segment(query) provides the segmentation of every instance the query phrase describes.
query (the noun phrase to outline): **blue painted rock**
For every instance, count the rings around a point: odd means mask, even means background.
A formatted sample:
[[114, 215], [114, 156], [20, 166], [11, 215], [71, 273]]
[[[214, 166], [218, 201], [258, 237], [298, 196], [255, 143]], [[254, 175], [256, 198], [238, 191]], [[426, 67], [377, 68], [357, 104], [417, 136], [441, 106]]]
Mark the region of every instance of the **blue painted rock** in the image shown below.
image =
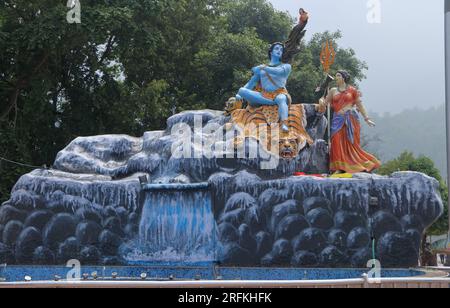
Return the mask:
[[375, 214], [372, 218], [372, 225], [371, 223], [373, 233], [376, 239], [381, 238], [385, 233], [390, 232], [402, 232], [402, 226], [399, 220], [392, 214], [384, 211], [380, 211]]
[[228, 223], [223, 223], [218, 226], [219, 233], [219, 237], [221, 242], [224, 243], [234, 242], [235, 243], [239, 240], [239, 235], [237, 229], [232, 225]]
[[93, 246], [87, 246], [83, 248], [82, 248], [80, 252], [80, 261], [82, 264], [89, 265], [97, 265], [100, 263], [101, 257], [101, 253], [99, 249], [97, 247]]
[[303, 231], [300, 235], [293, 239], [292, 244], [293, 242], [293, 247], [295, 252], [302, 251], [306, 251], [310, 252], [317, 253], [321, 252], [326, 245], [327, 241], [325, 234], [319, 229], [310, 228]]
[[57, 254], [57, 259], [60, 264], [66, 264], [67, 261], [74, 259], [79, 259], [80, 245], [78, 241], [75, 237], [70, 237], [72, 238], [69, 238], [59, 245], [58, 251]]
[[3, 233], [2, 242], [6, 245], [10, 247], [14, 247], [17, 240], [23, 229], [23, 224], [19, 221], [9, 221], [5, 226]]
[[331, 214], [331, 202], [327, 199], [320, 197], [312, 197], [308, 198], [303, 201], [303, 205], [304, 213], [307, 215], [311, 210], [319, 208], [325, 209], [329, 211]]
[[22, 231], [17, 241], [15, 249], [16, 257], [17, 262], [21, 264], [33, 264], [33, 254], [36, 249], [37, 248], [42, 245], [42, 239], [41, 232], [37, 229], [33, 227], [28, 227]]
[[308, 212], [306, 218], [309, 223], [311, 227], [320, 229], [324, 230], [328, 230], [332, 228], [334, 226], [334, 222], [333, 219], [330, 214], [329, 211], [323, 208], [317, 208]]
[[23, 211], [21, 211], [16, 208], [9, 205], [3, 205], [0, 209], [0, 224], [4, 224], [5, 225], [9, 222], [13, 220], [19, 221], [22, 222], [26, 219], [27, 213]]
[[81, 245], [95, 245], [99, 243], [99, 240], [98, 240], [100, 233], [102, 230], [101, 226], [96, 223], [97, 222], [90, 221], [87, 221], [79, 223], [76, 229], [76, 237], [78, 241]]
[[328, 246], [320, 253], [319, 257], [319, 261], [322, 266], [330, 267], [334, 267], [339, 266], [345, 264], [347, 258], [345, 254], [336, 247], [332, 246]]
[[122, 243], [122, 242], [121, 238], [117, 235], [108, 230], [104, 230], [100, 235], [99, 237], [99, 241], [101, 249], [104, 254], [104, 255], [111, 256], [116, 256], [119, 248]]
[[76, 220], [69, 214], [61, 213], [54, 216], [46, 226], [43, 232], [43, 238], [45, 246], [51, 248], [56, 248], [62, 242], [66, 240], [66, 239], [75, 235], [77, 224]]
[[31, 213], [27, 218], [24, 223], [25, 227], [35, 227], [36, 229], [43, 230], [44, 228], [54, 215], [51, 211], [45, 210], [39, 210]]
[[55, 264], [56, 260], [55, 255], [51, 250], [43, 246], [39, 246], [41, 247], [36, 248], [34, 252], [33, 253], [33, 264], [38, 265], [51, 265]]
[[395, 232], [387, 232], [378, 242], [377, 249], [377, 253], [379, 256], [380, 261], [383, 267], [387, 267], [388, 268], [397, 266], [399, 259], [407, 267], [415, 267], [418, 265], [419, 255], [414, 243], [407, 235], [401, 233]]
[[367, 224], [362, 217], [358, 214], [353, 212], [345, 211], [341, 211], [337, 212], [334, 218], [335, 226], [335, 228], [341, 229], [346, 232], [348, 233], [352, 230], [357, 227], [363, 227]]
[[261, 231], [256, 236], [256, 244], [257, 242], [256, 254], [258, 258], [259, 259], [268, 254], [272, 249], [273, 245], [273, 241], [271, 236], [269, 233]]
[[252, 237], [251, 231], [248, 225], [244, 224], [239, 227], [238, 231], [239, 235], [239, 246], [251, 252], [256, 251], [257, 245], [257, 244], [256, 240]]
[[280, 222], [276, 228], [276, 239], [285, 239], [290, 240], [295, 237], [299, 235], [302, 231], [309, 228], [309, 224], [303, 216], [299, 215], [289, 215]]
[[334, 229], [329, 232], [328, 237], [328, 244], [329, 244], [338, 248], [339, 249], [343, 250], [347, 248], [347, 240], [348, 234], [343, 231], [339, 229]]
[[354, 229], [350, 232], [350, 233], [347, 240], [347, 247], [350, 249], [355, 250], [363, 248], [368, 246], [370, 242], [370, 235], [368, 231], [364, 228], [359, 227]]
[[313, 267], [317, 265], [318, 264], [318, 260], [317, 256], [313, 253], [305, 251], [298, 251], [298, 253], [297, 251], [292, 259], [291, 264], [291, 265], [295, 267]]

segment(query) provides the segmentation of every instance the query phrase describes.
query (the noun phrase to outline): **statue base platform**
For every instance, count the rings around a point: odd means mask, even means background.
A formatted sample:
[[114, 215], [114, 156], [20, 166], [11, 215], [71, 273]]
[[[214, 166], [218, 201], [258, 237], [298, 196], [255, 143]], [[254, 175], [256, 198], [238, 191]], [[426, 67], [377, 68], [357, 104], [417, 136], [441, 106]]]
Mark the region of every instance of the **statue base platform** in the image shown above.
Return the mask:
[[[327, 173], [327, 146], [322, 138], [326, 127], [326, 118], [317, 119], [313, 106], [305, 106], [307, 121], [318, 125], [307, 125], [308, 134], [316, 141], [312, 146], [304, 149], [295, 159], [281, 160], [275, 169], [267, 170], [260, 169], [262, 158], [180, 158], [172, 155], [186, 139], [181, 135], [174, 134], [177, 125], [184, 124], [193, 129], [199, 117], [204, 138], [223, 128], [229, 120], [222, 113], [210, 110], [186, 112], [170, 117], [167, 131], [148, 132], [141, 138], [116, 135], [77, 138], [58, 154], [52, 170], [36, 170], [23, 176], [14, 187], [10, 199], [0, 207], [0, 263], [27, 265], [64, 265], [69, 259], [78, 259], [84, 265], [109, 265], [152, 264], [156, 262], [216, 262], [229, 266], [308, 267], [348, 267], [365, 268], [369, 259], [378, 259], [384, 268], [418, 266], [419, 250], [424, 232], [444, 212], [437, 181], [425, 175], [411, 172], [397, 173], [389, 177], [357, 173], [352, 179], [335, 179], [291, 176], [296, 172]], [[140, 184], [143, 175], [150, 179], [147, 183]]]

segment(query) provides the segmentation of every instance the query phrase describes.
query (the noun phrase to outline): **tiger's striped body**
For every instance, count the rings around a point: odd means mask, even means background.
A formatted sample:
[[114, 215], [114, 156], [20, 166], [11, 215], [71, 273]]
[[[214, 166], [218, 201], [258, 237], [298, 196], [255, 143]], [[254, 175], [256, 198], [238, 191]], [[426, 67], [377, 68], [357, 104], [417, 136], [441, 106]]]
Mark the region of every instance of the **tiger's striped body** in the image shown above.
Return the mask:
[[[231, 112], [231, 120], [235, 127], [240, 131], [239, 142], [241, 142], [247, 138], [254, 138], [261, 143], [264, 140], [266, 144], [264, 145], [266, 149], [273, 152], [273, 144], [276, 144], [276, 140], [271, 140], [271, 137], [278, 138], [279, 149], [279, 155], [284, 158], [294, 158], [307, 144], [312, 145], [314, 142], [307, 132], [305, 128], [307, 124], [304, 106], [300, 104], [295, 105], [291, 104], [289, 108], [289, 114], [288, 121], [289, 133], [285, 133], [279, 130], [279, 118], [277, 106], [267, 106], [255, 107], [249, 106], [245, 109], [238, 109]], [[272, 134], [273, 130], [278, 130], [276, 134]], [[264, 132], [265, 138], [261, 132]]]

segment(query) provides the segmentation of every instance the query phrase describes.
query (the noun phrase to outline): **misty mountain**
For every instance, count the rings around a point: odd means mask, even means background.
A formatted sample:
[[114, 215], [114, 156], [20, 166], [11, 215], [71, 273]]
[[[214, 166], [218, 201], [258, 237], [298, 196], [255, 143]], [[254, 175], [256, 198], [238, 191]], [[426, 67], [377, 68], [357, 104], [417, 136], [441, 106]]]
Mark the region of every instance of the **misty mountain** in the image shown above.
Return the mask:
[[406, 150], [412, 152], [417, 156], [424, 155], [432, 159], [444, 178], [447, 178], [446, 128], [445, 105], [424, 110], [416, 108], [405, 110], [400, 113], [392, 115], [388, 113], [382, 114], [370, 113], [377, 124], [376, 128], [370, 128], [363, 123], [362, 142], [365, 148], [384, 162], [391, 160], [397, 157]]

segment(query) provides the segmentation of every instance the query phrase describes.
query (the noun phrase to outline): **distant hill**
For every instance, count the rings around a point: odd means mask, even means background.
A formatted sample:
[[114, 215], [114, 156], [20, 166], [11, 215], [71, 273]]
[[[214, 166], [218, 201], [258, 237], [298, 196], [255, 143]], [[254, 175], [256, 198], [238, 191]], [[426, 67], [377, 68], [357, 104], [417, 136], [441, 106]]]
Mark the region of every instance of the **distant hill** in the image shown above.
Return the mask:
[[407, 150], [413, 153], [417, 156], [424, 155], [432, 159], [444, 178], [447, 178], [446, 130], [445, 113], [445, 106], [431, 108], [426, 110], [418, 109], [409, 109], [397, 114], [393, 115], [387, 113], [382, 115], [372, 113], [371, 115], [377, 124], [376, 128], [371, 129], [364, 124], [363, 129], [363, 144], [365, 144], [365, 148], [375, 154], [384, 162], [391, 160], [399, 156], [403, 151]]

